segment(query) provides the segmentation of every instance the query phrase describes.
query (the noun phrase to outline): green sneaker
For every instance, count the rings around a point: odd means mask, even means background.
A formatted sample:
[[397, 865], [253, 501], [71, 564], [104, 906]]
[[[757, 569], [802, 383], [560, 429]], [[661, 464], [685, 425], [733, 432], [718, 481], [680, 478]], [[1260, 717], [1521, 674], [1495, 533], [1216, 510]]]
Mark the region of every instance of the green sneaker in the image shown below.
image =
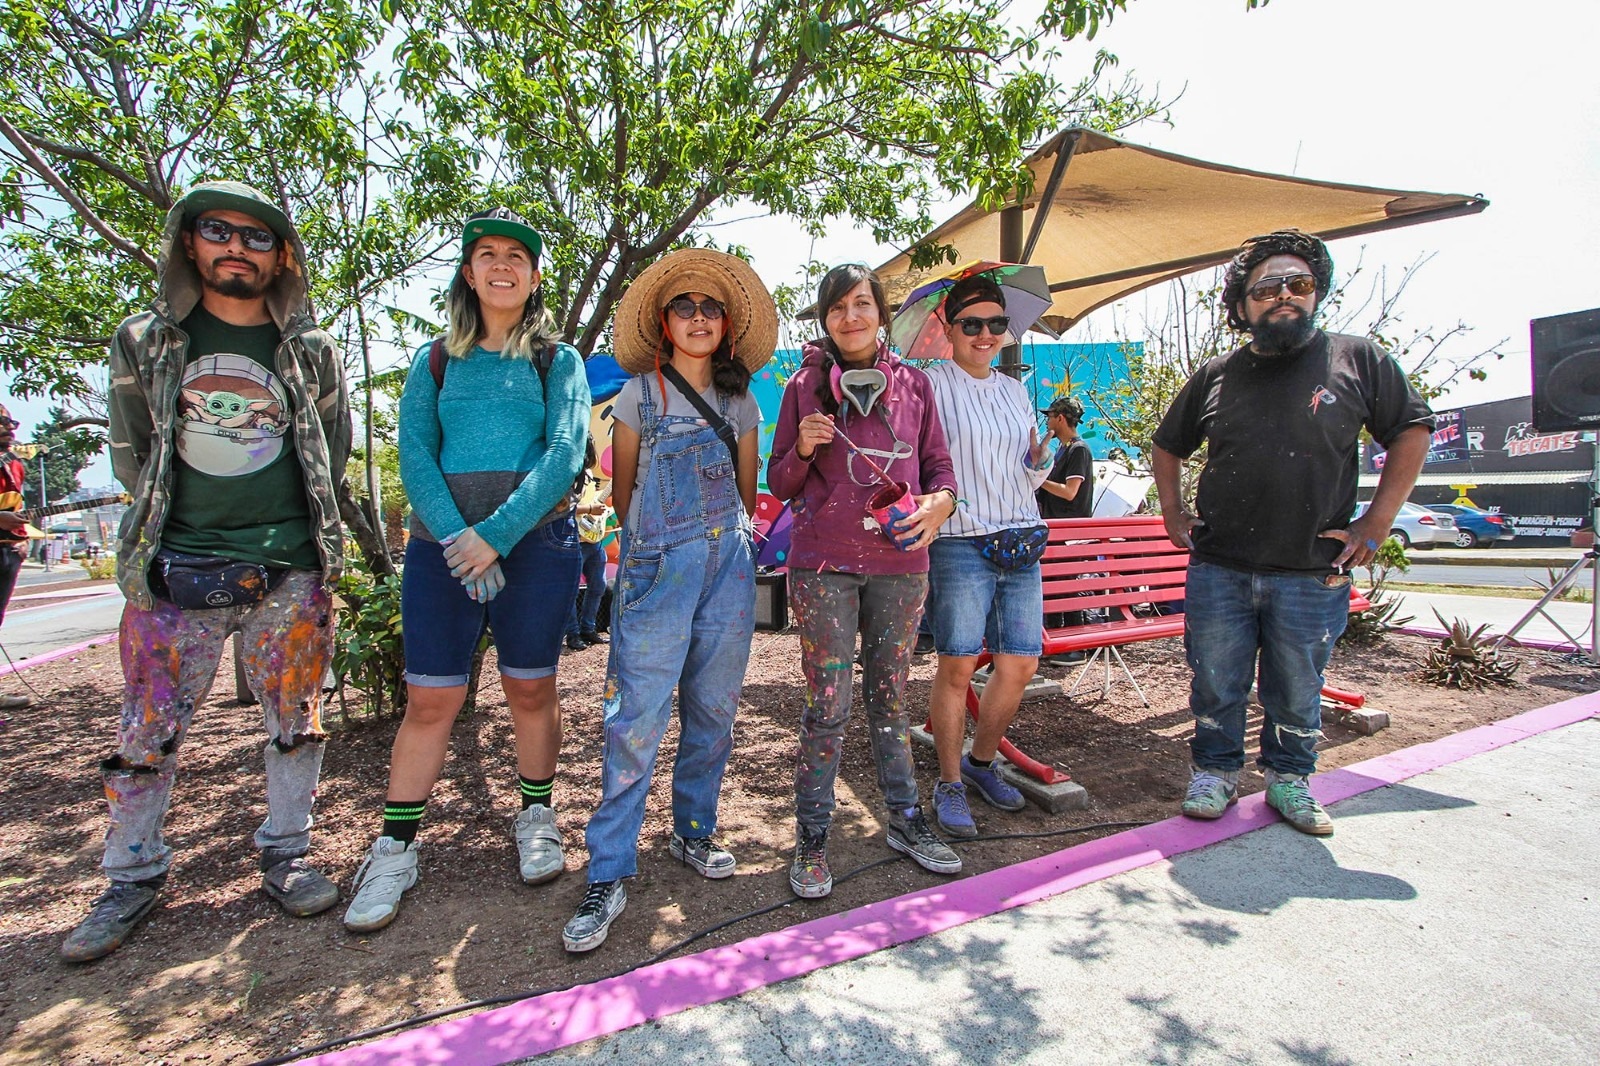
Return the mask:
[[1304, 833], [1316, 836], [1332, 836], [1335, 830], [1330, 817], [1310, 792], [1306, 776], [1281, 774], [1268, 768], [1265, 772], [1267, 782], [1266, 803], [1279, 812], [1292, 827]]
[[1214, 820], [1222, 817], [1226, 809], [1237, 802], [1237, 771], [1217, 771], [1191, 766], [1191, 778], [1180, 812], [1187, 817], [1205, 820]]

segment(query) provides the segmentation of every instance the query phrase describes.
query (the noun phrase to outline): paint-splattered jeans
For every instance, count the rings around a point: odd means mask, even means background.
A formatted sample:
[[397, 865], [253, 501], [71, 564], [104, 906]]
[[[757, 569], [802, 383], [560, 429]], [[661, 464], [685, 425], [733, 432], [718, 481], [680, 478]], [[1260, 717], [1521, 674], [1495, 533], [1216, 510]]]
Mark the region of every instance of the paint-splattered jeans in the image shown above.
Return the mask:
[[862, 641], [864, 703], [880, 788], [891, 811], [903, 810], [919, 803], [903, 696], [915, 634], [927, 590], [927, 574], [868, 575], [791, 569], [788, 586], [801, 640], [802, 667], [807, 683], [796, 775], [796, 817], [801, 826], [827, 829], [835, 807], [835, 785], [843, 737], [852, 702], [852, 667], [858, 630]]
[[[651, 441], [651, 460], [640, 485], [635, 527], [624, 537], [615, 591], [603, 714], [602, 801], [586, 828], [590, 884], [635, 875], [637, 847], [656, 758], [671, 715], [674, 689], [678, 695], [680, 730], [672, 783], [674, 831], [686, 837], [707, 837], [715, 833], [720, 789], [732, 747], [732, 730], [754, 630], [754, 565], [749, 522], [740, 503], [731, 455], [714, 431], [695, 420], [671, 416], [657, 419], [647, 384], [641, 404], [641, 436]], [[699, 429], [674, 431], [686, 423]]]
[[243, 607], [185, 611], [159, 600], [151, 611], [127, 604], [120, 625], [120, 646], [125, 685], [117, 752], [101, 765], [110, 818], [102, 867], [112, 881], [136, 881], [166, 873], [173, 853], [161, 834], [176, 774], [178, 752], [197, 705], [208, 695], [229, 633], [238, 632], [249, 686], [261, 703], [268, 740], [265, 751], [268, 815], [254, 836], [254, 845], [273, 860], [307, 853], [312, 809], [325, 745], [321, 719], [322, 683], [331, 663], [334, 630], [331, 600], [319, 572], [292, 570], [262, 602]]
[[1258, 764], [1285, 774], [1310, 774], [1316, 767], [1315, 745], [1321, 735], [1320, 698], [1324, 670], [1335, 643], [1348, 623], [1349, 580], [1330, 586], [1319, 577], [1284, 574], [1253, 574], [1193, 560], [1187, 572], [1185, 646], [1192, 674], [1190, 707], [1197, 724], [1190, 751], [1196, 767], [1233, 772], [1245, 765], [1246, 700], [1259, 663], [1259, 696], [1265, 712]]

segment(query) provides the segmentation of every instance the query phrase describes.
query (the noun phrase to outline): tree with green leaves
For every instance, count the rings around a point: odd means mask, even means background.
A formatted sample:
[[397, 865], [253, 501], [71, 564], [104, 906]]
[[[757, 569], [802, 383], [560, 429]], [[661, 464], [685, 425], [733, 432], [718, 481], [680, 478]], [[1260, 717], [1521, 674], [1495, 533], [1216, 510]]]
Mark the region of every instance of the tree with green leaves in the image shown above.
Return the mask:
[[30, 448], [18, 448], [19, 453], [27, 452], [25, 466], [30, 476], [25, 481], [24, 497], [28, 508], [41, 507], [39, 476], [42, 463], [47, 502], [58, 503], [81, 488], [79, 474], [103, 447], [104, 437], [87, 429], [69, 427], [70, 416], [62, 407], [51, 407], [49, 418], [35, 426]]

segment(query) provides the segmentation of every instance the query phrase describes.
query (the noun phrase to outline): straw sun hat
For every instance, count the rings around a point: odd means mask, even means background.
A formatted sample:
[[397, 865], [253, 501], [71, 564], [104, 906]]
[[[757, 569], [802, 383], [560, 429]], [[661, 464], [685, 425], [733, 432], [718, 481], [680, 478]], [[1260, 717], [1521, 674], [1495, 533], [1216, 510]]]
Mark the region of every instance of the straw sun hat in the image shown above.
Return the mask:
[[662, 351], [662, 311], [668, 301], [686, 292], [701, 292], [721, 303], [728, 317], [735, 357], [754, 374], [771, 359], [777, 340], [777, 312], [772, 296], [748, 263], [732, 255], [708, 249], [690, 248], [671, 252], [641, 272], [621, 297], [615, 320], [613, 342], [615, 361], [630, 374], [644, 374], [654, 369], [658, 353]]

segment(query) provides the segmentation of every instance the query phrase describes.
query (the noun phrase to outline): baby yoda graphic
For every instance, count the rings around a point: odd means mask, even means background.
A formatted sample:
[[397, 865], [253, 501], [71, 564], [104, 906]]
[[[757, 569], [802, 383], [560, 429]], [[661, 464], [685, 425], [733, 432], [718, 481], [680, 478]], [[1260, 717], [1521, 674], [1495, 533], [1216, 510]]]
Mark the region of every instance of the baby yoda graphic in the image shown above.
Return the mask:
[[179, 454], [190, 467], [213, 476], [230, 477], [246, 475], [263, 470], [284, 455], [290, 411], [285, 390], [272, 371], [253, 360], [233, 353], [203, 356], [186, 368], [177, 401]]

